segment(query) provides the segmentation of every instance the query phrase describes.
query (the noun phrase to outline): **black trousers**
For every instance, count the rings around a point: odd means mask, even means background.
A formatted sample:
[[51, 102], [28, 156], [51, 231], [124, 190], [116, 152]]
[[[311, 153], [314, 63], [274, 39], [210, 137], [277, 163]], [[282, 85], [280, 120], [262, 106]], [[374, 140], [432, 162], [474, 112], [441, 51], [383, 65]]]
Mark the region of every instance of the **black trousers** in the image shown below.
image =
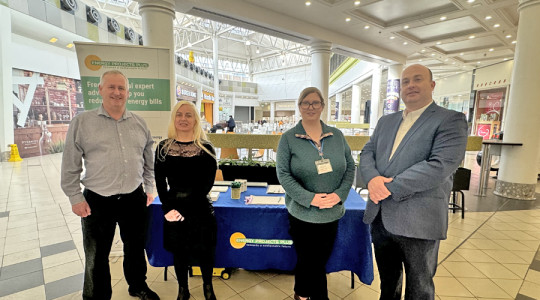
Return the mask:
[[297, 262], [295, 270], [295, 283], [294, 290], [297, 295], [304, 297], [310, 297], [311, 300], [328, 300], [328, 296], [326, 272], [326, 264], [331, 254], [337, 233], [338, 225], [338, 221], [327, 223], [313, 223], [305, 222], [296, 218], [289, 214], [289, 232], [292, 238], [297, 256]]
[[91, 215], [82, 219], [83, 244], [86, 258], [83, 292], [83, 299], [87, 300], [94, 299], [104, 300], [111, 299], [112, 293], [109, 263], [109, 256], [115, 232], [116, 224], [119, 225], [121, 238], [123, 243], [124, 259], [123, 265], [124, 273], [130, 291], [138, 291], [147, 287], [146, 282], [146, 276], [147, 266], [145, 256], [145, 240], [147, 224], [147, 211], [146, 202], [147, 196], [141, 186], [130, 194], [122, 194], [106, 197], [100, 195], [87, 189], [84, 190], [83, 194], [91, 209]]
[[428, 240], [412, 238], [395, 235], [387, 231], [384, 227], [379, 213], [371, 225], [371, 232], [380, 279], [381, 295], [380, 300], [401, 300], [403, 276], [403, 268], [405, 269], [406, 279], [405, 300], [430, 300], [434, 299], [435, 293], [433, 279], [436, 272], [440, 240]]

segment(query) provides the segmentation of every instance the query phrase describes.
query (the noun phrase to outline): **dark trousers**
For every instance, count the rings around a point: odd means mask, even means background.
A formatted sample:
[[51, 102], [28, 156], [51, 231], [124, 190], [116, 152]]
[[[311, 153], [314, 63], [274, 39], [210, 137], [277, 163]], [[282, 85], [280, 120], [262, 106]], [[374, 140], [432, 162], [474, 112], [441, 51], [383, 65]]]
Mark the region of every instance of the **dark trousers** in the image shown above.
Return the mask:
[[144, 251], [147, 220], [146, 194], [141, 186], [130, 194], [122, 194], [106, 197], [100, 195], [87, 189], [84, 190], [83, 194], [91, 209], [91, 215], [82, 219], [83, 244], [86, 258], [83, 292], [83, 299], [87, 300], [94, 299], [104, 300], [111, 299], [112, 291], [109, 264], [109, 256], [115, 232], [116, 224], [119, 225], [121, 238], [123, 243], [124, 259], [123, 265], [124, 273], [130, 291], [138, 291], [147, 287], [146, 282], [146, 276], [147, 266]]
[[401, 300], [403, 275], [403, 266], [406, 274], [406, 279], [405, 300], [429, 300], [434, 299], [435, 293], [433, 279], [436, 272], [439, 246], [440, 241], [419, 239], [395, 235], [387, 231], [384, 227], [379, 213], [371, 225], [371, 232], [381, 284], [381, 300]]
[[338, 225], [338, 221], [327, 223], [313, 223], [305, 222], [296, 218], [289, 214], [289, 232], [292, 238], [297, 256], [297, 262], [295, 270], [295, 283], [294, 290], [297, 295], [304, 297], [310, 297], [311, 300], [328, 300], [328, 296], [326, 272], [326, 264], [331, 254], [337, 233]]

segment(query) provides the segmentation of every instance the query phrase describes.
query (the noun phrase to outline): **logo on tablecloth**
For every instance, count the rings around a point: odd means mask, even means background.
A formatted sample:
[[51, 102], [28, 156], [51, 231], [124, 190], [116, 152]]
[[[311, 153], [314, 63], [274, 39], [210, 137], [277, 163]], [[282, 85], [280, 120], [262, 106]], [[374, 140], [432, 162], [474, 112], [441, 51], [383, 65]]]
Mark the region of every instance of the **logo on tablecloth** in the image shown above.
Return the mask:
[[265, 247], [285, 247], [289, 248], [293, 244], [292, 240], [270, 239], [266, 239], [246, 238], [244, 234], [239, 232], [236, 232], [231, 235], [230, 239], [230, 243], [232, 247], [236, 249], [240, 249], [246, 246]]

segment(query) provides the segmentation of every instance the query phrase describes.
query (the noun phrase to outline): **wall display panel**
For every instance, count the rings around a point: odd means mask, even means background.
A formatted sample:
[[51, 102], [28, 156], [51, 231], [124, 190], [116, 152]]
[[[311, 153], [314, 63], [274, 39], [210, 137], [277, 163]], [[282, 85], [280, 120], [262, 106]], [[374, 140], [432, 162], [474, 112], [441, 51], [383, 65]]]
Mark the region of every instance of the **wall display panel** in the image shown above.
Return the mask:
[[84, 111], [81, 84], [79, 80], [25, 70], [13, 69], [13, 113], [15, 142], [18, 146], [21, 158], [59, 152], [63, 151], [63, 146], [70, 121], [77, 114]]
[[476, 98], [475, 119], [475, 123], [474, 127], [476, 135], [482, 136], [484, 139], [488, 139], [492, 138], [493, 134], [501, 130], [501, 122], [503, 115], [504, 102], [506, 97], [507, 88], [500, 88], [487, 90], [477, 91]]

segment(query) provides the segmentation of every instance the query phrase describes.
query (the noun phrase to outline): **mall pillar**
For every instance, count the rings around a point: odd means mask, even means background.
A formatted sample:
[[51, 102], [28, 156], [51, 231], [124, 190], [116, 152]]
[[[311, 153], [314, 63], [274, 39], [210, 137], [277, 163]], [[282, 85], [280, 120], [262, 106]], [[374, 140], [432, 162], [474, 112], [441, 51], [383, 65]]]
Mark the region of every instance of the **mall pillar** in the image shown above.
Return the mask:
[[[198, 110], [199, 115], [202, 117], [204, 115], [200, 113], [202, 111], [202, 107], [203, 91], [202, 86], [200, 83], [197, 87], [197, 95], [196, 106]], [[210, 124], [210, 126], [213, 126], [213, 124]]]
[[175, 0], [139, 0], [139, 12], [142, 18], [143, 38], [144, 46], [157, 47], [170, 49], [170, 75], [171, 83], [170, 90], [171, 108], [176, 102], [175, 89], [176, 91], [176, 81], [175, 68], [176, 64], [175, 57], [175, 51], [173, 27], [173, 21], [175, 18]]
[[520, 0], [518, 5], [519, 23], [512, 76], [512, 85], [510, 86], [509, 103], [506, 114], [503, 141], [508, 142], [523, 143], [523, 146], [502, 146], [498, 178], [495, 185], [494, 194], [509, 198], [527, 200], [533, 200], [537, 183], [540, 142], [540, 120], [538, 112], [540, 111], [540, 86], [538, 82], [538, 70], [540, 70], [540, 62], [538, 55], [540, 48], [540, 17], [540, 0]]
[[383, 115], [387, 115], [399, 111], [400, 89], [400, 81], [401, 73], [403, 69], [403, 64], [395, 64], [397, 65], [392, 65], [388, 67], [388, 76], [387, 85], [386, 98], [384, 102]]
[[270, 116], [269, 123], [272, 124], [274, 123], [275, 119], [275, 102], [270, 102]]
[[11, 17], [10, 10], [7, 6], [0, 5], [0, 161], [4, 161], [9, 153], [8, 145], [14, 143], [13, 97], [12, 90], [12, 74], [13, 74], [11, 61]]
[[335, 121], [340, 121], [344, 118], [342, 116], [343, 94], [341, 93], [336, 93], [335, 115]]
[[[213, 123], [216, 124], [220, 121], [219, 118], [219, 87], [218, 64], [218, 55], [219, 51], [218, 44], [218, 37], [216, 33], [214, 33], [212, 37], [213, 47], [213, 62], [214, 84], [214, 93], [213, 116]], [[234, 103], [232, 109], [234, 113]]]
[[357, 124], [362, 123], [361, 118], [362, 120], [361, 113], [361, 89], [360, 85], [356, 84], [352, 85], [351, 107], [351, 123], [353, 124]]
[[372, 78], [371, 100], [370, 115], [370, 119], [369, 134], [371, 135], [373, 132], [382, 113], [382, 108], [380, 104], [380, 90], [382, 73], [382, 69], [380, 65], [375, 67], [374, 66]]
[[330, 121], [329, 115], [331, 110], [329, 107], [328, 99], [329, 81], [330, 60], [331, 48], [332, 43], [324, 41], [317, 40], [313, 42], [312, 40], [310, 53], [312, 62], [311, 67], [311, 80], [312, 86], [316, 87], [320, 90], [322, 94], [325, 99], [325, 106], [320, 118], [324, 122]]

